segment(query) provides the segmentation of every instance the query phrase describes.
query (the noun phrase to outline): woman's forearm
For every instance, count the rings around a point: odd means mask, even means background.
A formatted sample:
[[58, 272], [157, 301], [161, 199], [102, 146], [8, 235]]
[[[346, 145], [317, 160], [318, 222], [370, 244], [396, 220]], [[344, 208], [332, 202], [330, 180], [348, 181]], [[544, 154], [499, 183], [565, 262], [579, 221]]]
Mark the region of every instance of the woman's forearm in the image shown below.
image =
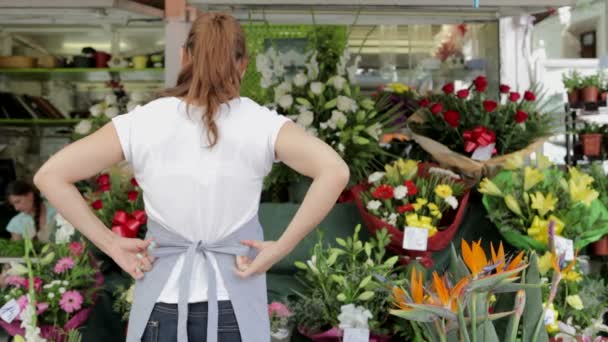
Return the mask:
[[59, 178], [51, 175], [39, 172], [35, 176], [34, 181], [36, 185], [45, 196], [51, 204], [58, 212], [87, 238], [105, 253], [108, 254], [110, 247], [115, 236], [101, 221], [92, 211], [78, 190], [73, 184]]

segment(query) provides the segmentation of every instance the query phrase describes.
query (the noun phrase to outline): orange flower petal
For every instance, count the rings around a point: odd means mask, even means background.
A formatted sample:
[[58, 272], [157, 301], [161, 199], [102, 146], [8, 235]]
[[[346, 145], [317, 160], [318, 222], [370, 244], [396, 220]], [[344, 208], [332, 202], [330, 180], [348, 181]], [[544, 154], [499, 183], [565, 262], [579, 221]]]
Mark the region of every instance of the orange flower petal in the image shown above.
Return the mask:
[[433, 283], [437, 294], [440, 300], [445, 307], [449, 304], [450, 298], [449, 292], [445, 284], [444, 280], [440, 278], [437, 272], [433, 272]]
[[418, 273], [416, 269], [412, 269], [411, 282], [411, 289], [412, 299], [416, 304], [420, 304], [422, 303], [424, 298], [423, 279], [422, 272]]
[[462, 257], [465, 263], [471, 272], [474, 273], [474, 258], [473, 253], [468, 243], [463, 239], [461, 242]]
[[523, 259], [524, 252], [522, 250], [509, 264], [506, 269], [506, 271], [509, 271], [517, 268], [521, 263]]

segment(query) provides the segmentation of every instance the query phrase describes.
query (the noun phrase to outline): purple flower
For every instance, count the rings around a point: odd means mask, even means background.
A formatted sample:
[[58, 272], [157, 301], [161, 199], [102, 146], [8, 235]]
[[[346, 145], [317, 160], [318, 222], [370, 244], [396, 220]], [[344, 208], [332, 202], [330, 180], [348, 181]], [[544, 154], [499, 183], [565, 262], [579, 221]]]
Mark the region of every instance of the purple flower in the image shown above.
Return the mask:
[[63, 273], [68, 270], [73, 268], [74, 266], [74, 260], [70, 257], [64, 257], [59, 260], [56, 264], [54, 268], [54, 272], [59, 274]]
[[65, 312], [70, 313], [80, 310], [83, 302], [83, 298], [81, 294], [77, 291], [66, 291], [63, 295], [60, 301], [60, 306]]

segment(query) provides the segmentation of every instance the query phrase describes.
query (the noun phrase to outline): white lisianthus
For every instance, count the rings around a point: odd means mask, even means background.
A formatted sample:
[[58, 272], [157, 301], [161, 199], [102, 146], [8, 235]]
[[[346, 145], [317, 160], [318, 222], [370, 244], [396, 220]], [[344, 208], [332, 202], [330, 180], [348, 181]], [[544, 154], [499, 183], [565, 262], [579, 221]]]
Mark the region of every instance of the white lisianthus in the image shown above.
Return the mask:
[[89, 120], [88, 120], [84, 119], [86, 120], [81, 120], [75, 127], [74, 129], [75, 133], [82, 135], [88, 134], [91, 131], [92, 127], [92, 122]]
[[319, 95], [323, 93], [324, 88], [323, 83], [319, 82], [312, 82], [310, 86], [311, 92], [316, 95]]
[[393, 226], [396, 226], [397, 222], [398, 215], [395, 213], [391, 213], [389, 217], [388, 218], [387, 223]]
[[371, 200], [373, 201], [368, 202], [366, 207], [367, 207], [368, 210], [373, 210], [371, 211], [377, 210], [381, 207], [382, 203], [380, 201], [376, 200]]
[[260, 72], [262, 76], [262, 79], [269, 80], [267, 81], [271, 82], [274, 74], [272, 70], [264, 68], [265, 69], [261, 69]]
[[371, 126], [365, 129], [366, 133], [376, 140], [379, 140], [382, 133], [382, 126], [379, 124], [381, 123], [376, 123]]
[[403, 185], [398, 185], [394, 190], [394, 197], [399, 200], [404, 198], [406, 197], [408, 192], [408, 188], [407, 187]]
[[347, 83], [347, 81], [344, 77], [340, 76], [335, 76], [331, 78], [330, 81], [336, 90], [343, 90]]
[[454, 210], [458, 208], [458, 201], [456, 197], [452, 196], [449, 196], [445, 198], [444, 201]]
[[302, 111], [298, 116], [296, 122], [298, 124], [305, 128], [309, 126], [313, 123], [314, 119], [314, 114], [310, 111]]
[[92, 117], [99, 117], [103, 112], [104, 106], [100, 103], [94, 105], [89, 108], [89, 111]]
[[385, 172], [373, 172], [368, 178], [368, 182], [370, 183], [374, 183], [380, 180], [385, 176]]
[[278, 103], [280, 107], [287, 110], [290, 109], [293, 103], [293, 98], [291, 95], [287, 94], [286, 95], [282, 95], [279, 99]]
[[295, 76], [294, 77], [293, 82], [295, 86], [299, 87], [303, 87], [308, 83], [308, 79], [306, 75], [303, 73], [299, 73]]
[[115, 105], [117, 103], [117, 99], [116, 95], [112, 94], [107, 94], [109, 95], [106, 95], [104, 100], [107, 106]]
[[119, 114], [119, 111], [117, 107], [107, 107], [105, 111], [105, 116], [111, 119], [115, 117]]
[[331, 118], [327, 122], [328, 127], [335, 130], [336, 129], [341, 125], [345, 124], [347, 122], [347, 118], [345, 114], [339, 111], [335, 110], [333, 110]]
[[337, 107], [340, 111], [345, 112], [353, 112], [357, 110], [358, 108], [357, 104], [356, 104], [355, 100], [345, 96], [338, 96], [337, 101]]

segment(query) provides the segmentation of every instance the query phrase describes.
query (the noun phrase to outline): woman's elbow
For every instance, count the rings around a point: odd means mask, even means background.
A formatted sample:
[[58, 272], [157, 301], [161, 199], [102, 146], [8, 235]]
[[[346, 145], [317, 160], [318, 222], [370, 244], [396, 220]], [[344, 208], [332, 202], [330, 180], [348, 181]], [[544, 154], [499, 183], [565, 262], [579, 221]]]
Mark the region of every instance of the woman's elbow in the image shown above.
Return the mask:
[[336, 179], [336, 182], [343, 188], [345, 188], [348, 184], [350, 177], [350, 171], [348, 166], [344, 161], [340, 161], [342, 162], [336, 164], [332, 169], [332, 173]]
[[50, 179], [50, 173], [45, 170], [44, 166], [36, 172], [34, 176], [33, 181], [35, 185], [38, 189], [42, 190], [48, 182], [49, 177]]

